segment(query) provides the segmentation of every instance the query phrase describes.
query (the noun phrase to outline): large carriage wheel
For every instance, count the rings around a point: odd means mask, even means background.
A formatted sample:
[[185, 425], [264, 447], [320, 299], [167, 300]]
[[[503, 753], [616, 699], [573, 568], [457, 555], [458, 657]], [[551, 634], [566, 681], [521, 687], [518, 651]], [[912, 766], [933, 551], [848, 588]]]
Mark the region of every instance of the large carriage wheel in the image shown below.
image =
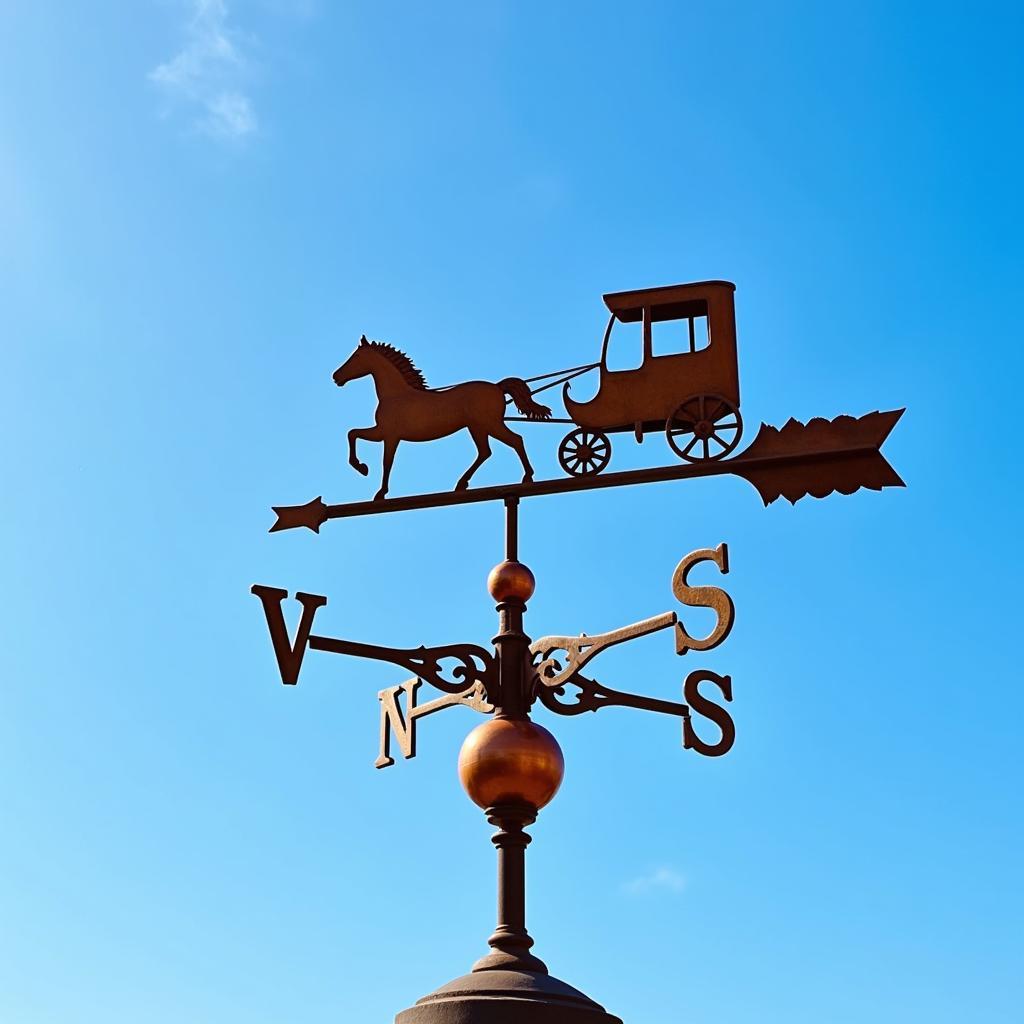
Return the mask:
[[681, 403], [667, 420], [666, 434], [669, 445], [679, 457], [691, 462], [712, 461], [721, 459], [733, 451], [738, 444], [742, 431], [742, 419], [736, 405], [720, 395], [710, 394], [693, 396]]
[[580, 428], [572, 431], [562, 440], [558, 452], [558, 460], [564, 471], [571, 476], [594, 476], [603, 471], [610, 462], [611, 452], [611, 444], [609, 438], [602, 432]]

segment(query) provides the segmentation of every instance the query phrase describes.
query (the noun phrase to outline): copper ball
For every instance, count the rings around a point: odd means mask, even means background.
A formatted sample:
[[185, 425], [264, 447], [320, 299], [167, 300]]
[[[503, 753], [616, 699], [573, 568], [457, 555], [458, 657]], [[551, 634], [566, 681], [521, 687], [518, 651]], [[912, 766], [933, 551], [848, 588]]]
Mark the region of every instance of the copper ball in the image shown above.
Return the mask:
[[525, 602], [531, 598], [535, 590], [535, 578], [531, 570], [520, 562], [507, 560], [494, 567], [488, 577], [487, 584], [489, 592], [497, 602], [513, 599]]
[[559, 789], [564, 773], [564, 762], [561, 750], [553, 735], [541, 726], [527, 720], [493, 719], [478, 726], [467, 736], [460, 751], [458, 765], [460, 780], [470, 798], [479, 806], [484, 809], [503, 803], [524, 802], [538, 809], [549, 803]]

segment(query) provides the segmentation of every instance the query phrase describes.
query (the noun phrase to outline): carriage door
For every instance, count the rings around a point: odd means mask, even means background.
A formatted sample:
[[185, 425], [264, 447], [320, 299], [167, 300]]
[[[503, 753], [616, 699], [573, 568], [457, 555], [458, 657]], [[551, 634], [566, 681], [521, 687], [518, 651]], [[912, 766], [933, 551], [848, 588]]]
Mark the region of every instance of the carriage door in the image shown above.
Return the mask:
[[[637, 320], [620, 320], [612, 313], [602, 357], [604, 369], [613, 372], [629, 371], [638, 369], [645, 363], [650, 350], [650, 324], [648, 319], [643, 319], [643, 325]], [[644, 314], [646, 318], [649, 312], [645, 307]]]

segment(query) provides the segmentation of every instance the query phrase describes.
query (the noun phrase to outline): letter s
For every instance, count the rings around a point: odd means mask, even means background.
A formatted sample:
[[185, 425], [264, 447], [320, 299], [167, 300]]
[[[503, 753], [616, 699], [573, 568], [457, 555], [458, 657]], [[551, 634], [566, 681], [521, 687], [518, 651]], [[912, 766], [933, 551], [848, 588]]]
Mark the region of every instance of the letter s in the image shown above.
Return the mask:
[[688, 675], [684, 684], [684, 701], [698, 713], [714, 722], [721, 731], [721, 737], [717, 744], [707, 744], [699, 738], [693, 728], [689, 716], [683, 719], [683, 744], [685, 749], [693, 749], [704, 756], [720, 756], [730, 751], [735, 739], [735, 724], [726, 709], [702, 696], [698, 690], [699, 683], [706, 680], [715, 683], [721, 690], [726, 701], [732, 701], [731, 676], [720, 676], [710, 670], [697, 670]]
[[712, 586], [690, 586], [687, 581], [689, 571], [697, 564], [703, 561], [713, 561], [724, 575], [729, 573], [728, 546], [722, 542], [716, 549], [699, 549], [685, 556], [675, 569], [672, 580], [673, 595], [683, 604], [692, 607], [705, 607], [713, 609], [717, 616], [717, 622], [711, 633], [703, 639], [695, 639], [688, 634], [681, 622], [676, 625], [676, 637], [677, 653], [682, 656], [689, 650], [707, 651], [717, 646], [727, 638], [734, 624], [735, 610], [731, 597], [723, 589]]

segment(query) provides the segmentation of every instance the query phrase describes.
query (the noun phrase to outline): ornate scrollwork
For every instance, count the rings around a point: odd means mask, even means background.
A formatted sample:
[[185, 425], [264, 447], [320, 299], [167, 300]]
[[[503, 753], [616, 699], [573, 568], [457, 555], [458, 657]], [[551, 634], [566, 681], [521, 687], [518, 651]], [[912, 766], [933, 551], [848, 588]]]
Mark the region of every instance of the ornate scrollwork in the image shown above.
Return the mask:
[[[689, 717], [689, 708], [685, 704], [657, 699], [615, 690], [576, 672], [567, 682], [556, 687], [540, 687], [538, 694], [540, 700], [550, 710], [561, 715], [569, 716], [597, 710], [606, 706], [624, 706], [687, 718]], [[560, 699], [566, 695], [566, 686], [573, 686], [578, 689], [573, 702]]]
[[[582, 633], [578, 636], [548, 636], [537, 639], [530, 647], [530, 653], [540, 659], [535, 668], [537, 688], [542, 694], [544, 688], [556, 689], [571, 681], [575, 682], [572, 677], [600, 652], [612, 646], [673, 626], [677, 621], [676, 613], [668, 612], [616, 630], [592, 636]], [[559, 652], [565, 652], [564, 659], [554, 656]]]
[[[619, 629], [592, 636], [581, 633], [578, 637], [550, 636], [540, 638], [531, 645], [530, 652], [538, 660], [533, 670], [535, 694], [549, 710], [562, 715], [575, 715], [612, 705], [633, 707], [687, 718], [689, 711], [688, 705], [615, 690], [581, 674], [581, 669], [600, 652], [610, 647], [676, 625], [677, 613], [668, 612]], [[575, 700], [566, 699], [566, 687], [576, 687]], [[564, 657], [558, 657], [558, 652], [564, 652]]]
[[[447, 694], [461, 694], [475, 683], [481, 683], [487, 695], [493, 694], [494, 659], [492, 654], [479, 646], [471, 644], [454, 644], [431, 647], [422, 646], [412, 649], [398, 649], [315, 635], [310, 635], [309, 646], [313, 649], [388, 662], [401, 666], [422, 681]], [[454, 666], [444, 667], [444, 662], [455, 661]]]

